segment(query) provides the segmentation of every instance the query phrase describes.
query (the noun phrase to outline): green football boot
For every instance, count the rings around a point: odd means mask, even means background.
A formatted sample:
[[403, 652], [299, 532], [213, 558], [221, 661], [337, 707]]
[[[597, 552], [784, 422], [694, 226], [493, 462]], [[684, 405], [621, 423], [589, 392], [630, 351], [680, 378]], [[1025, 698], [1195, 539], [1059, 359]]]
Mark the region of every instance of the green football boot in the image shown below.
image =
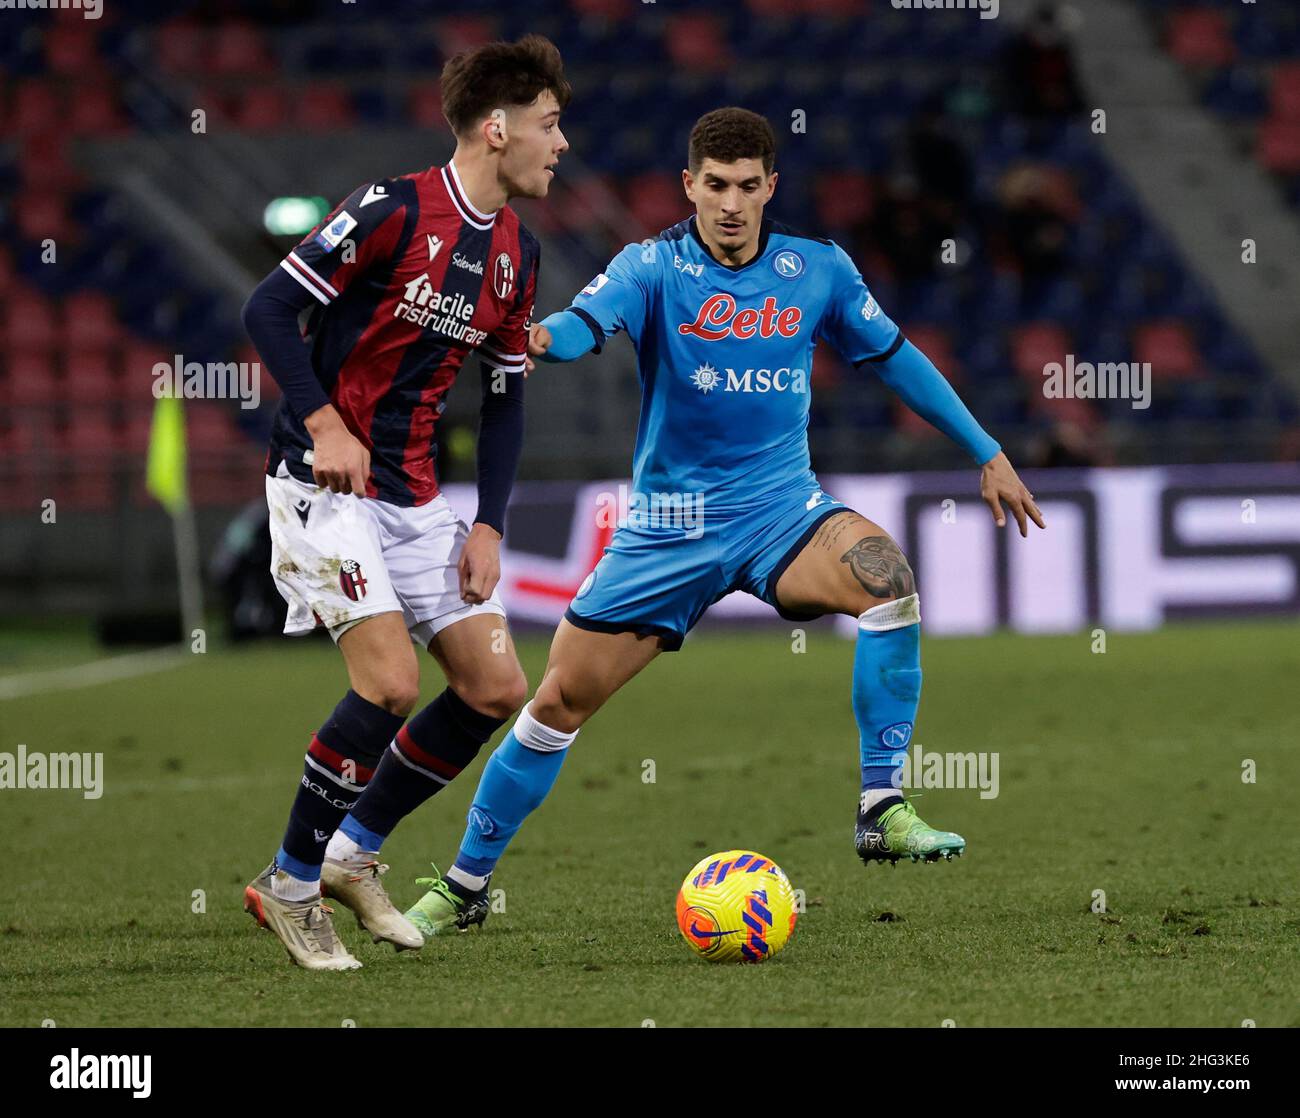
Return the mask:
[[436, 865], [433, 865], [434, 876], [416, 879], [416, 884], [426, 887], [428, 891], [404, 915], [426, 938], [454, 931], [463, 932], [482, 925], [488, 915], [489, 905], [487, 886], [475, 893], [464, 896], [458, 895], [451, 884], [442, 877]]
[[958, 834], [934, 829], [921, 820], [911, 802], [904, 800], [887, 807], [875, 817], [860, 815], [855, 831], [855, 849], [864, 863], [887, 862], [893, 865], [902, 857], [929, 862], [961, 856], [965, 848], [965, 840]]

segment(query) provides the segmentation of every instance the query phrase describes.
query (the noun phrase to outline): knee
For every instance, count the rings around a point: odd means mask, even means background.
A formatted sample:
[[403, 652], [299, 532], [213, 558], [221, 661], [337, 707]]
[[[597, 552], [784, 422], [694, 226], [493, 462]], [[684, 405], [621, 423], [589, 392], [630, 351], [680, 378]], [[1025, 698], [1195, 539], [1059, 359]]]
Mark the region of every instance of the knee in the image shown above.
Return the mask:
[[419, 701], [419, 693], [418, 678], [413, 676], [409, 678], [397, 677], [384, 680], [372, 686], [364, 696], [371, 702], [390, 713], [403, 717], [409, 715]]
[[477, 682], [470, 686], [458, 686], [456, 690], [460, 697], [470, 706], [481, 713], [504, 720], [510, 717], [522, 707], [527, 697], [527, 681], [522, 670], [516, 667], [515, 671]]
[[571, 733], [579, 729], [592, 712], [581, 707], [571, 694], [567, 695], [558, 675], [552, 671], [544, 678], [530, 705], [532, 716], [545, 727], [564, 733]]

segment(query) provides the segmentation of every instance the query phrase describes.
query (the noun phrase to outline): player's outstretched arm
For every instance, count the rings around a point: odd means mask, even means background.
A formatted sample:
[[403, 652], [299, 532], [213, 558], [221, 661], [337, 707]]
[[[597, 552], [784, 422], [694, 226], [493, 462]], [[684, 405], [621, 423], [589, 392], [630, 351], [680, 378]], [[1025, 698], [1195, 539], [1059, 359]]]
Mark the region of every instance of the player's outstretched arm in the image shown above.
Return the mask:
[[593, 350], [593, 336], [590, 327], [574, 312], [567, 310], [553, 314], [530, 328], [527, 369], [531, 372], [535, 367], [534, 358], [550, 363], [571, 361]]
[[903, 340], [896, 350], [886, 357], [873, 362], [880, 377], [908, 406], [964, 448], [981, 466], [981, 495], [989, 505], [999, 528], [1006, 524], [1003, 501], [1014, 515], [1023, 537], [1028, 535], [1028, 521], [1032, 520], [1040, 529], [1046, 526], [1031, 494], [1021, 481], [997, 442], [984, 431], [949, 383], [927, 357], [909, 341]]

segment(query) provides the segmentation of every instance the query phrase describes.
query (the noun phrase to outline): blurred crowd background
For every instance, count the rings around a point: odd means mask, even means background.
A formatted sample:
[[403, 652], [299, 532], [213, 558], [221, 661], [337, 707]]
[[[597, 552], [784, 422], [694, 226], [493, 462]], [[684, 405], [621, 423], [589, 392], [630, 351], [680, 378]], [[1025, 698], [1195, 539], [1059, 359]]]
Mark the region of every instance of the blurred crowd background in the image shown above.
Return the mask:
[[[689, 212], [679, 184], [688, 131], [702, 111], [734, 103], [765, 113], [777, 128], [780, 182], [770, 215], [847, 247], [882, 306], [953, 381], [977, 415], [1024, 467], [1296, 460], [1300, 455], [1297, 214], [1300, 210], [1300, 5], [1194, 0], [1099, 0], [1073, 5], [1002, 0], [996, 20], [968, 11], [897, 10], [886, 0], [746, 0], [729, 5], [683, 0], [497, 0], [491, 3], [305, 1], [104, 3], [99, 20], [74, 10], [0, 12], [0, 593], [11, 608], [92, 606], [108, 584], [124, 595], [173, 576], [166, 529], [142, 485], [157, 362], [257, 362], [238, 320], [240, 302], [298, 237], [270, 230], [264, 215], [275, 198], [339, 199], [361, 182], [445, 161], [452, 147], [438, 104], [441, 63], [468, 45], [537, 30], [561, 47], [576, 95], [562, 123], [572, 145], [546, 203], [518, 207], [544, 245], [540, 314], [563, 307], [622, 244], [654, 235]], [[572, 367], [543, 370], [528, 383], [528, 437], [521, 477], [582, 480], [628, 473], [639, 391], [628, 346], [621, 343]], [[812, 440], [815, 469], [840, 473], [962, 467], [962, 453], [897, 403], [881, 385], [820, 349], [813, 369]], [[259, 409], [221, 400], [187, 402], [192, 492], [208, 552], [240, 508], [261, 498], [263, 444], [278, 391], [263, 370]], [[1076, 361], [1151, 363], [1153, 402], [1046, 398], [1042, 370], [1070, 353]], [[438, 461], [446, 481], [472, 480], [477, 374], [444, 417]], [[74, 549], [41, 535], [35, 512], [46, 497], [85, 528]], [[1249, 229], [1232, 215], [1247, 204]]]

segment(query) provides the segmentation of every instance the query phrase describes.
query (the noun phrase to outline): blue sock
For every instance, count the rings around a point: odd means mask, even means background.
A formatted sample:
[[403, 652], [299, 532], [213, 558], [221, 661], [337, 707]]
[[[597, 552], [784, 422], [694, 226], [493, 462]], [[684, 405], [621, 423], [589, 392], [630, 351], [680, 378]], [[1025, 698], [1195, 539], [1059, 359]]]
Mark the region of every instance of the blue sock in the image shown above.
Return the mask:
[[578, 732], [563, 733], [537, 723], [527, 705], [486, 764], [468, 816], [468, 824], [457, 858], [446, 879], [455, 892], [472, 892], [481, 889], [524, 819], [542, 803], [557, 778], [568, 748]]
[[860, 615], [853, 674], [853, 711], [859, 728], [863, 814], [874, 814], [877, 805], [901, 798], [902, 765], [911, 741], [921, 688], [919, 599], [915, 594], [868, 609]]

